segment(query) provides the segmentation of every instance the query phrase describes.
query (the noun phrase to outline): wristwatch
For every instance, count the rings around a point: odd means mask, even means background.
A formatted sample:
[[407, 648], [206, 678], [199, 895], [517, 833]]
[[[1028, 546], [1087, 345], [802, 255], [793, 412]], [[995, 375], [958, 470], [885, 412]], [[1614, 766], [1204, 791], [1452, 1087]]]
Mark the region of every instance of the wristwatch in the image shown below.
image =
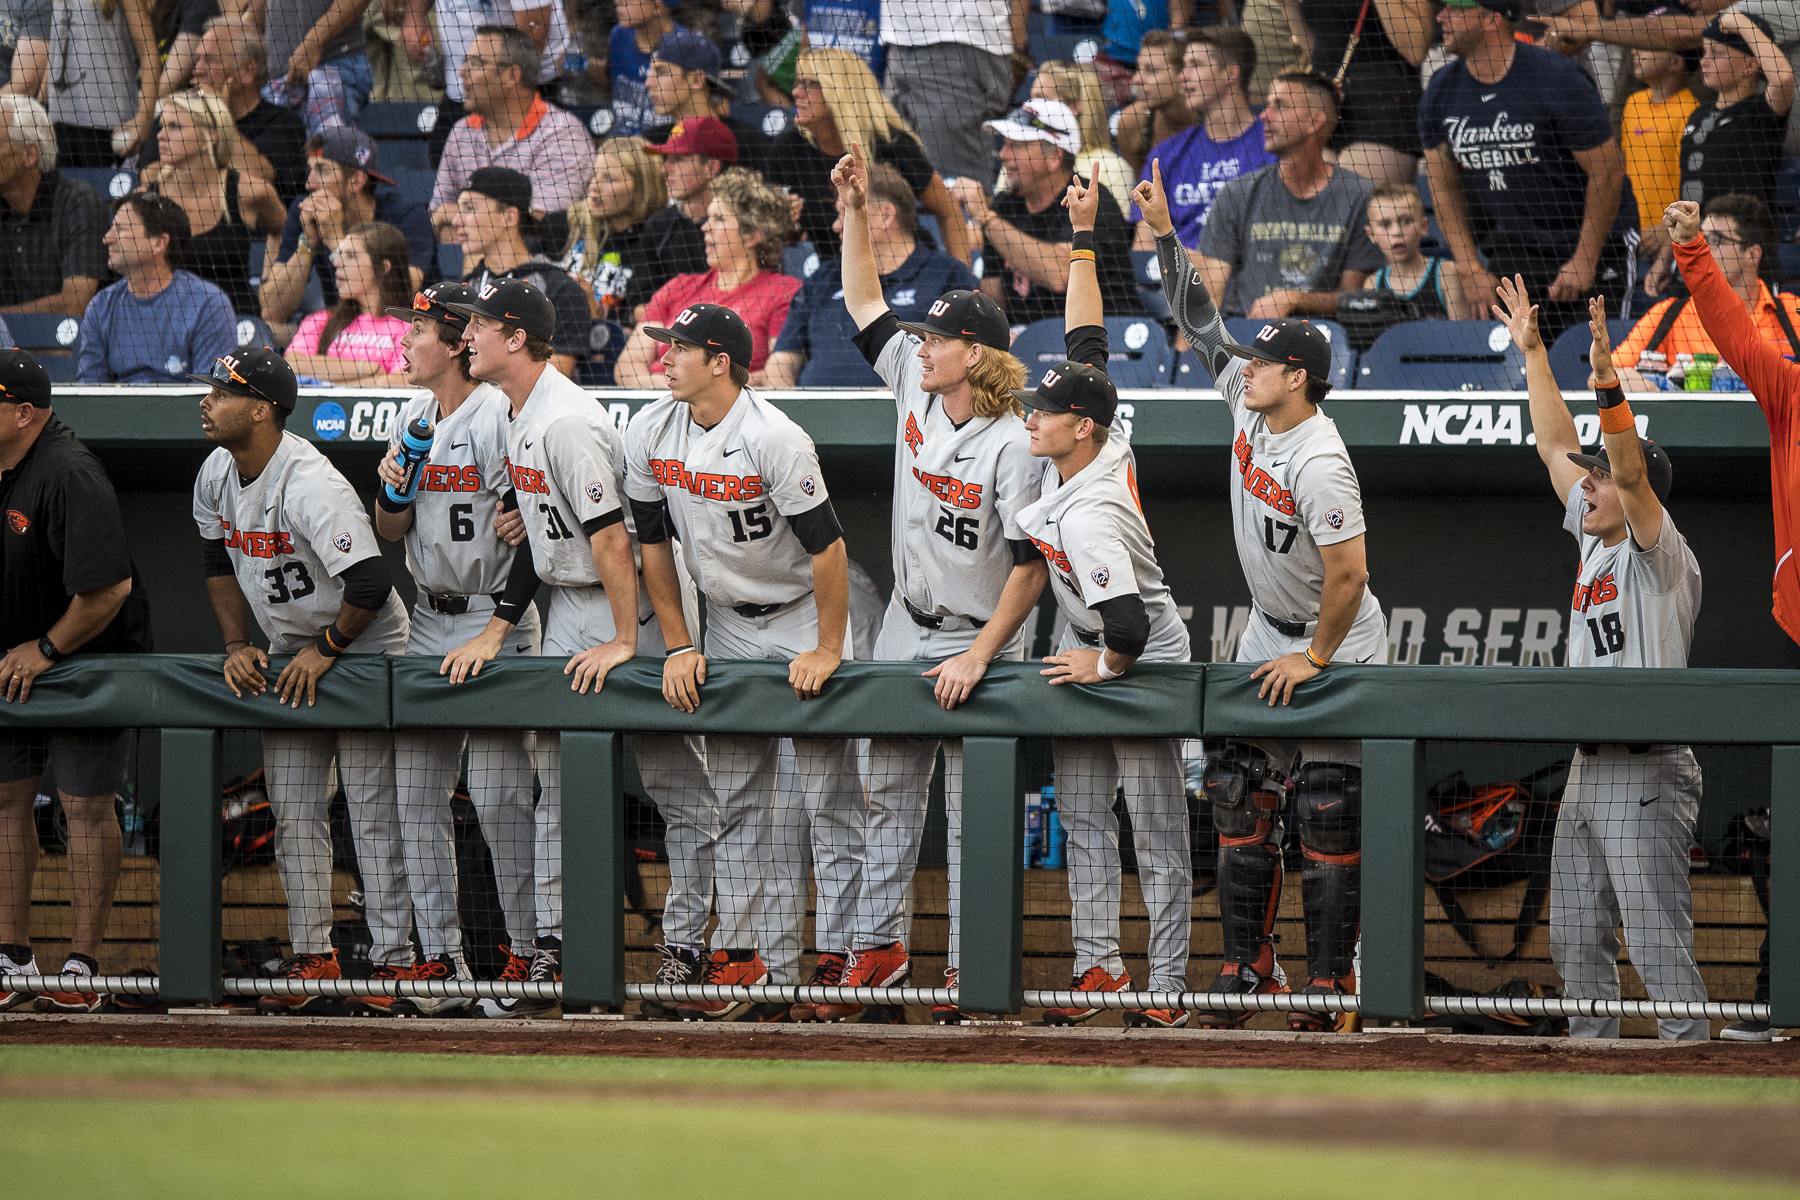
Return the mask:
[[60, 662], [66, 657], [55, 645], [46, 634], [38, 640], [37, 647], [39, 653], [53, 664]]

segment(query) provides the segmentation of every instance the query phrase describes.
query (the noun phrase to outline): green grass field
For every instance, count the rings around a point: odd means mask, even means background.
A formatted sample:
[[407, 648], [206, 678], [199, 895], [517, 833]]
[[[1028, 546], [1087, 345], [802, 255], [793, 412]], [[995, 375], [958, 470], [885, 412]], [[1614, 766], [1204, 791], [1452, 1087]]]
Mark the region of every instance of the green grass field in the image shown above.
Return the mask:
[[[1017, 1106], [1096, 1097], [1142, 1102], [1261, 1094], [1455, 1106], [1472, 1102], [1621, 1107], [1792, 1104], [1800, 1100], [1800, 1081], [1647, 1077], [1208, 1070], [424, 1055], [381, 1053], [0, 1047], [0, 1117], [8, 1193], [148, 1197], [238, 1196], [268, 1189], [279, 1195], [490, 1196], [804, 1197], [821, 1190], [874, 1198], [893, 1196], [1061, 1197], [1079, 1193], [1136, 1198], [1189, 1196], [1542, 1197], [1580, 1195], [1584, 1200], [1795, 1195], [1793, 1187], [1665, 1170], [1597, 1169], [1546, 1159], [1408, 1148], [1358, 1150], [1269, 1145], [1148, 1125], [1017, 1117]], [[845, 1097], [842, 1104], [818, 1104], [818, 1093]], [[983, 1115], [985, 1101], [1011, 1112]]]

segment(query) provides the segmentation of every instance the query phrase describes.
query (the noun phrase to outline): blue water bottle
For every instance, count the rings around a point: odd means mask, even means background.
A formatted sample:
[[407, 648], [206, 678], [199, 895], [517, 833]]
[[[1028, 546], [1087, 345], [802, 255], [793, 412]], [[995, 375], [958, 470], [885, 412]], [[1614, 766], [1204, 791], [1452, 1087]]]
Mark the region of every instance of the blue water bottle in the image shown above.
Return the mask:
[[420, 417], [409, 424], [403, 433], [400, 442], [403, 486], [399, 489], [387, 484], [386, 492], [389, 499], [396, 504], [410, 504], [414, 497], [421, 472], [421, 467], [429, 452], [432, 442], [434, 430], [424, 417]]

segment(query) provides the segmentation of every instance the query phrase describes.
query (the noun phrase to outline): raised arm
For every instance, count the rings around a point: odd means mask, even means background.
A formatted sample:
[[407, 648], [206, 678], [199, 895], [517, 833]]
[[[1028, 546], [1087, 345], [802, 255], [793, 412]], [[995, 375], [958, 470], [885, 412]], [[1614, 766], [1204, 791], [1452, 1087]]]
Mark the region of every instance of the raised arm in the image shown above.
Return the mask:
[[1160, 160], [1152, 160], [1152, 179], [1140, 182], [1132, 193], [1145, 225], [1154, 233], [1164, 292], [1171, 310], [1191, 346], [1215, 379], [1226, 368], [1229, 358], [1224, 348], [1226, 341], [1223, 320], [1199, 272], [1175, 235], [1160, 175]]
[[1065, 333], [1072, 332], [1081, 327], [1104, 325], [1104, 308], [1097, 276], [1097, 267], [1092, 238], [1099, 206], [1099, 196], [1103, 186], [1098, 179], [1098, 161], [1085, 188], [1078, 175], [1073, 177], [1062, 202], [1069, 212], [1073, 233], [1073, 241], [1070, 256], [1068, 289], [1065, 296]]
[[1609, 333], [1606, 324], [1604, 298], [1596, 297], [1589, 299], [1591, 347], [1590, 360], [1595, 366], [1595, 387], [1600, 406], [1600, 423], [1613, 480], [1634, 542], [1641, 548], [1653, 547], [1659, 539], [1665, 512], [1649, 481], [1642, 447], [1631, 410], [1622, 393], [1612, 364]]
[[844, 210], [844, 227], [841, 247], [843, 292], [846, 308], [859, 330], [865, 329], [889, 310], [882, 295], [879, 274], [872, 246], [867, 207], [868, 195], [867, 167], [860, 145], [853, 142], [848, 153], [840, 159], [831, 176]]
[[1580, 451], [1580, 443], [1573, 420], [1551, 370], [1547, 352], [1537, 326], [1537, 306], [1530, 303], [1521, 276], [1499, 280], [1497, 311], [1526, 359], [1530, 410], [1537, 451], [1548, 471], [1553, 490], [1559, 501], [1567, 503], [1569, 491], [1585, 472], [1566, 456]]
[[1723, 13], [1719, 19], [1723, 31], [1740, 33], [1755, 56], [1766, 80], [1765, 100], [1776, 114], [1784, 115], [1791, 109], [1794, 93], [1794, 73], [1787, 55], [1756, 26], [1744, 12], [1734, 10]]

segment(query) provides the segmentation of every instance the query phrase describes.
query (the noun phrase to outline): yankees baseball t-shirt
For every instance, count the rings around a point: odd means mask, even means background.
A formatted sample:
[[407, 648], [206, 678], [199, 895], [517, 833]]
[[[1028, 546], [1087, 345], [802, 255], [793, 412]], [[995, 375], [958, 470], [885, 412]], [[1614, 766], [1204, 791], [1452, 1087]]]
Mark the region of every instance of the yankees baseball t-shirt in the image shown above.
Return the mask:
[[1366, 207], [1374, 185], [1365, 177], [1343, 168], [1334, 169], [1326, 186], [1310, 198], [1297, 199], [1281, 180], [1277, 167], [1266, 167], [1220, 188], [1197, 247], [1202, 255], [1230, 264], [1232, 271], [1220, 308], [1227, 316], [1244, 316], [1258, 299], [1279, 290], [1315, 291], [1336, 289], [1344, 271], [1373, 272], [1386, 260], [1365, 234]]
[[420, 590], [436, 595], [492, 595], [504, 590], [515, 551], [493, 531], [502, 496], [513, 490], [507, 471], [509, 401], [493, 384], [481, 383], [452, 414], [440, 419], [437, 399], [429, 391], [408, 401], [390, 427], [389, 450], [398, 445], [404, 430], [421, 417], [436, 427], [411, 506], [413, 519], [404, 537], [409, 569]]
[[621, 437], [606, 408], [562, 374], [547, 364], [520, 411], [512, 417], [508, 430], [508, 474], [515, 489], [537, 572], [544, 582], [563, 587], [597, 587], [602, 583], [589, 539], [608, 525], [623, 520]]
[[[1171, 220], [1183, 246], [1197, 248], [1217, 194], [1231, 181], [1276, 163], [1276, 157], [1266, 150], [1263, 121], [1257, 117], [1238, 137], [1216, 142], [1200, 124], [1175, 134], [1157, 145], [1145, 163], [1140, 178], [1143, 182], [1152, 179], [1152, 161], [1159, 163]], [[1135, 203], [1128, 217], [1133, 224], [1143, 219]]]
[[1580, 546], [1580, 562], [1572, 604], [1566, 665], [1574, 667], [1687, 667], [1694, 625], [1701, 605], [1702, 580], [1698, 562], [1666, 508], [1657, 542], [1641, 548], [1631, 534], [1612, 547], [1605, 546], [1601, 538], [1583, 533], [1580, 525], [1588, 506], [1579, 480], [1571, 487], [1566, 504], [1564, 525]]

